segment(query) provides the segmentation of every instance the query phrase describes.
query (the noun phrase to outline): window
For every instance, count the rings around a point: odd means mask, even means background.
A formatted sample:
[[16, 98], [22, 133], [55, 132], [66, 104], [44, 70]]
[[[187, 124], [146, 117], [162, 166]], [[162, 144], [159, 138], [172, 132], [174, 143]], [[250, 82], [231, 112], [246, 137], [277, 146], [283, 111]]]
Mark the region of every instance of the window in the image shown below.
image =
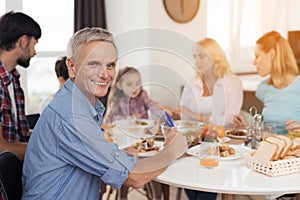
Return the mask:
[[3, 1], [0, 1], [0, 15], [3, 15], [5, 12], [5, 1], [1, 0]]
[[74, 28], [73, 16], [74, 10], [74, 1], [70, 0], [63, 1], [59, 0], [44, 1], [28, 0], [22, 0], [22, 4], [23, 12], [29, 15], [40, 24], [42, 31], [42, 36], [36, 46], [37, 55], [31, 59], [30, 66], [26, 70], [22, 70], [27, 76], [20, 76], [26, 79], [24, 81], [23, 88], [26, 94], [26, 112], [27, 114], [39, 112], [39, 105], [47, 96], [56, 92], [59, 86], [54, 69], [55, 62], [60, 57], [66, 55], [66, 51], [68, 40], [72, 36]]
[[299, 25], [300, 21], [299, 18], [288, 16], [297, 16], [297, 12], [294, 8], [299, 6], [300, 2], [295, 0], [285, 1], [287, 0], [263, 0], [265, 1], [257, 0], [209, 0], [207, 3], [207, 37], [211, 37], [217, 40], [226, 52], [233, 71], [239, 72], [248, 71], [256, 71], [252, 64], [253, 60], [253, 53], [256, 40], [264, 33], [272, 30], [276, 30], [282, 34], [283, 36], [287, 38], [287, 32], [291, 29], [295, 29], [295, 24], [299, 24], [296, 28], [300, 29]]

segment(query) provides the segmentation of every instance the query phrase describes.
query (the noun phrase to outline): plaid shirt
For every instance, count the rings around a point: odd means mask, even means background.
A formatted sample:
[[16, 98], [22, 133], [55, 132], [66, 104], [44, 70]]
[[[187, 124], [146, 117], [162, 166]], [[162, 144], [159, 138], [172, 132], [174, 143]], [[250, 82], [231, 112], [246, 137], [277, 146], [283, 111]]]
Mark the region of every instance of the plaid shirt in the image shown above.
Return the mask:
[[[11, 142], [15, 142], [20, 141], [25, 142], [27, 137], [29, 136], [29, 128], [26, 119], [24, 105], [25, 101], [24, 100], [24, 93], [20, 85], [19, 79], [20, 75], [16, 68], [11, 71], [11, 77], [5, 69], [3, 65], [0, 60], [0, 121], [2, 128], [3, 136], [7, 141]], [[16, 107], [17, 114], [16, 119], [12, 109], [12, 104], [8, 89], [8, 87], [12, 81], [14, 88], [14, 95]]]

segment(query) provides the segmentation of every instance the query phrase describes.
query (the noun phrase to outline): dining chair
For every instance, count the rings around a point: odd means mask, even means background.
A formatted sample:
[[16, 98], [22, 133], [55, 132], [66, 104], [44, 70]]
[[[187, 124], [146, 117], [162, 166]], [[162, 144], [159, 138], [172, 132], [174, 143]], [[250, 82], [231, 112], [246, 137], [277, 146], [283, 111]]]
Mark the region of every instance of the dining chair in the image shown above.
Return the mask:
[[40, 114], [38, 113], [34, 114], [32, 114], [26, 115], [26, 119], [28, 123], [30, 129], [34, 129], [35, 126], [40, 116]]
[[23, 165], [21, 161], [16, 155], [11, 152], [7, 151], [5, 151], [0, 153], [0, 180], [2, 183], [5, 191], [9, 200], [20, 200], [22, 196], [22, 167]]

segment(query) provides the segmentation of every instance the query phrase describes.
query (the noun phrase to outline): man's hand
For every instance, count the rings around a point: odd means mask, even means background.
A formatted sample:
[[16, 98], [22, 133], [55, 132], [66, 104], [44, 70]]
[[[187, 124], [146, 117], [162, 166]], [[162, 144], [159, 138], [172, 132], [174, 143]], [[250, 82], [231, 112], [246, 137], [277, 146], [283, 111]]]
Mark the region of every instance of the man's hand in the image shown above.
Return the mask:
[[127, 147], [121, 150], [124, 152], [128, 155], [134, 157], [136, 159], [138, 159], [138, 153], [136, 149], [130, 146], [128, 147]]

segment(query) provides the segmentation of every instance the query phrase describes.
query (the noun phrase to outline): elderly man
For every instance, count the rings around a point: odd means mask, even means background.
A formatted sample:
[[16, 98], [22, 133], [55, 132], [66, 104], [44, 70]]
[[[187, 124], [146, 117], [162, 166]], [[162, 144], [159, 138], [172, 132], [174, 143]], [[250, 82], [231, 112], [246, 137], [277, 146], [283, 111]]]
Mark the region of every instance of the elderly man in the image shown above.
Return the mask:
[[103, 117], [104, 107], [99, 98], [106, 95], [115, 75], [116, 65], [118, 54], [111, 33], [100, 28], [86, 28], [75, 33], [69, 42], [66, 61], [70, 77], [48, 106], [44, 110], [35, 127], [27, 148], [23, 170], [23, 199], [98, 199], [101, 181], [118, 189], [123, 184], [134, 187], [140, 187], [153, 179], [158, 175], [175, 159], [182, 155], [187, 148], [186, 138], [176, 133], [175, 128], [168, 136], [165, 143], [165, 148], [155, 155], [146, 159], [137, 160], [137, 154], [131, 149], [120, 150], [117, 145], [106, 142], [101, 127]]

